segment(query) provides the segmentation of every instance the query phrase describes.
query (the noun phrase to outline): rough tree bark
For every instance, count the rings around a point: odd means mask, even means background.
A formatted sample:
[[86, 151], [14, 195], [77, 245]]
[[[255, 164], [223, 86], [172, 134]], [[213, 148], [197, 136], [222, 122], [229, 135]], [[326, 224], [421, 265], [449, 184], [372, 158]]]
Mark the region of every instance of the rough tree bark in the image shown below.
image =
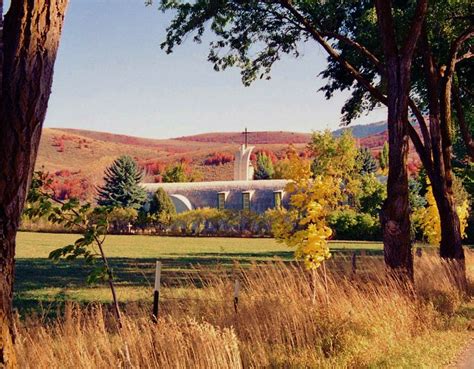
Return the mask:
[[17, 367], [13, 347], [14, 337], [13, 330], [12, 307], [15, 241], [21, 214], [34, 167], [43, 123], [45, 116], [52, 83], [53, 69], [68, 0], [12, 0], [10, 8], [5, 17], [2, 37], [3, 47], [0, 51], [1, 86], [0, 93], [0, 328], [0, 367], [9, 368]]
[[428, 101], [430, 133], [431, 140], [430, 151], [425, 154], [432, 156], [432, 166], [429, 176], [440, 218], [441, 232], [440, 256], [444, 258], [460, 260], [462, 264], [461, 270], [464, 270], [464, 256], [460, 228], [460, 221], [456, 210], [453, 191], [452, 152], [452, 145], [450, 123], [451, 125], [451, 102], [450, 93], [445, 93], [446, 89], [451, 90], [451, 73], [441, 74], [431, 50], [426, 31], [423, 30], [421, 48], [423, 59], [423, 64], [426, 76], [426, 86]]
[[416, 9], [411, 26], [403, 45], [399, 50], [397, 43], [397, 36], [393, 18], [391, 1], [385, 0], [376, 0], [375, 4], [385, 59], [385, 75], [387, 82], [387, 94], [389, 149], [389, 172], [387, 186], [387, 197], [381, 212], [381, 222], [383, 233], [385, 263], [402, 279], [413, 280], [413, 262], [410, 220], [407, 162], [408, 150], [408, 116], [410, 81], [411, 67], [415, 48], [420, 35], [422, 26], [427, 9], [427, 0], [419, 0]]

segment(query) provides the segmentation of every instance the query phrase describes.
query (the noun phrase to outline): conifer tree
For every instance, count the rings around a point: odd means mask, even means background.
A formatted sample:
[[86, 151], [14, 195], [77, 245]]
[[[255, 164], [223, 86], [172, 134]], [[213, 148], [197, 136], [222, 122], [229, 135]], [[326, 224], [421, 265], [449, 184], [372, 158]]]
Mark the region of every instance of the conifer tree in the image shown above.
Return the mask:
[[368, 148], [359, 148], [358, 152], [356, 160], [357, 160], [357, 164], [359, 167], [359, 173], [362, 175], [366, 175], [371, 173], [375, 173], [377, 169], [377, 163]]
[[139, 184], [142, 178], [142, 174], [139, 169], [135, 161], [130, 156], [122, 156], [115, 160], [111, 166], [106, 169], [104, 178], [105, 184], [98, 188], [98, 194], [97, 201], [100, 206], [108, 206], [139, 209], [146, 199], [146, 192]]
[[387, 169], [388, 169], [389, 155], [389, 149], [388, 142], [385, 142], [383, 146], [383, 148], [380, 154], [379, 161], [379, 165], [383, 172], [384, 171]]
[[265, 180], [273, 178], [275, 171], [273, 165], [270, 158], [264, 153], [259, 153], [257, 157], [257, 160], [256, 167], [254, 175], [254, 179], [259, 180]]
[[153, 197], [150, 203], [150, 207], [149, 212], [150, 214], [155, 215], [159, 218], [165, 217], [172, 216], [176, 215], [176, 209], [171, 199], [168, 195], [163, 188], [158, 188]]

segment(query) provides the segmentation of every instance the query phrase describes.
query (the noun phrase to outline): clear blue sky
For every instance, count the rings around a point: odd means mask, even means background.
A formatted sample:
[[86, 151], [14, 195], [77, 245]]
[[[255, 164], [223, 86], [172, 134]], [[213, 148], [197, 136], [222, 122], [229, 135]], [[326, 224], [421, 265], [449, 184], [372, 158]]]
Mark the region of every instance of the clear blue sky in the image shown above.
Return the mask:
[[[69, 127], [113, 132], [148, 137], [161, 138], [216, 131], [240, 131], [246, 126], [251, 130], [277, 130], [308, 131], [326, 128], [337, 128], [340, 120], [340, 112], [345, 96], [340, 95], [328, 102], [318, 90], [322, 82], [317, 76], [325, 64], [324, 51], [311, 41], [302, 48], [304, 56], [298, 59], [286, 58], [275, 66], [271, 81], [258, 81], [248, 88], [241, 85], [239, 69], [216, 73], [207, 59], [208, 47], [205, 43], [198, 45], [189, 40], [169, 56], [158, 47], [164, 38], [169, 16], [157, 11], [157, 5], [146, 7], [143, 0], [70, 0], [65, 26], [55, 71], [55, 77], [46, 122], [46, 127]], [[359, 122], [370, 122], [385, 118], [385, 112], [381, 109]]]

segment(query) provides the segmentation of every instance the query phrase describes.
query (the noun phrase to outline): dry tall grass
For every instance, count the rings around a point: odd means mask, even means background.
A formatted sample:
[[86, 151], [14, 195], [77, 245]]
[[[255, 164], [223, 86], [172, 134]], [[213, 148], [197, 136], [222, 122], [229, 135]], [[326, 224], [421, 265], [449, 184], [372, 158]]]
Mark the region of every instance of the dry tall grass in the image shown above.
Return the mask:
[[[234, 312], [232, 297], [234, 276], [217, 275], [204, 280], [199, 293], [191, 284], [184, 299], [163, 299], [161, 319], [156, 325], [149, 320], [149, 311], [139, 306], [127, 307], [123, 328], [119, 329], [101, 307], [80, 308], [69, 305], [61, 319], [48, 323], [30, 319], [21, 323], [18, 330], [17, 347], [21, 368], [214, 368], [291, 367], [345, 368], [386, 367], [441, 367], [453, 357], [468, 336], [468, 318], [457, 313], [465, 298], [453, 285], [449, 270], [435, 255], [425, 255], [416, 259], [416, 282], [414, 290], [409, 291], [386, 278], [382, 262], [369, 257], [363, 258], [356, 275], [352, 275], [349, 261], [339, 257], [328, 264], [326, 273], [321, 269], [315, 276], [295, 264], [274, 263], [254, 266], [248, 269], [238, 269], [242, 290], [237, 313]], [[474, 258], [470, 253], [468, 263]]]

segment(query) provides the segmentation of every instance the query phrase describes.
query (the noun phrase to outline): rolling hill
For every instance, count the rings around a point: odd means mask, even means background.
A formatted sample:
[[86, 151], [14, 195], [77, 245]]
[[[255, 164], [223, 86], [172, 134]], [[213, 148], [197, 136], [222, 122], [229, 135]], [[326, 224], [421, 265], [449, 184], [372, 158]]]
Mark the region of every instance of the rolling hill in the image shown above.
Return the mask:
[[[219, 133], [208, 133], [171, 139], [154, 139], [76, 129], [54, 128], [45, 128], [42, 135], [36, 168], [49, 172], [53, 176], [59, 193], [63, 196], [76, 196], [89, 199], [93, 197], [95, 187], [101, 183], [104, 169], [112, 163], [118, 156], [126, 154], [132, 156], [144, 168], [147, 182], [159, 181], [159, 173], [168, 165], [184, 162], [197, 180], [211, 181], [216, 180], [231, 180], [233, 173], [232, 155], [243, 141], [243, 136], [241, 132]], [[285, 152], [289, 144], [293, 144], [297, 150], [303, 152], [307, 143], [311, 138], [311, 133], [279, 132], [249, 132], [249, 143], [256, 147], [256, 151], [262, 150], [280, 156]], [[387, 133], [382, 121], [362, 127], [354, 126], [353, 133], [358, 139], [360, 145], [371, 148], [376, 155], [387, 138]], [[339, 129], [335, 134], [341, 134]]]

